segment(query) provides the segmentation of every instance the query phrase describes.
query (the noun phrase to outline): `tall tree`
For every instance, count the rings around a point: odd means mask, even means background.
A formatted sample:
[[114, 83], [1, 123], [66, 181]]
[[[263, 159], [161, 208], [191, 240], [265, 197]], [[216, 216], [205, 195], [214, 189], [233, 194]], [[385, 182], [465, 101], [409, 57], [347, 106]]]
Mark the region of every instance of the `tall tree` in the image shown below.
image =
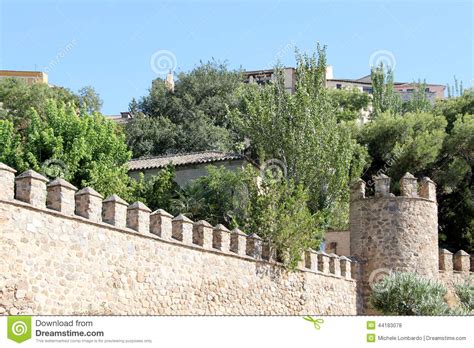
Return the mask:
[[[237, 149], [241, 141], [241, 137], [234, 132], [227, 116], [227, 108], [232, 107], [237, 103], [236, 91], [241, 82], [240, 72], [236, 71], [229, 71], [225, 65], [214, 61], [202, 63], [191, 71], [179, 74], [173, 91], [167, 89], [164, 80], [158, 78], [152, 82], [152, 86], [148, 94], [139, 101], [133, 100], [130, 106], [130, 111], [136, 115], [142, 114], [149, 119], [145, 121], [131, 122], [127, 124], [127, 141], [133, 152], [134, 156], [155, 155], [170, 153], [207, 150], [221, 150], [225, 151]], [[159, 130], [164, 125], [167, 131], [167, 135], [163, 135]], [[149, 130], [142, 129], [144, 124], [148, 124]], [[163, 137], [168, 137], [167, 143], [162, 141]], [[161, 134], [155, 138], [157, 132]]]
[[394, 91], [394, 77], [393, 72], [390, 68], [386, 71], [382, 62], [380, 66], [372, 68], [371, 72], [372, 90], [373, 88], [372, 99], [372, 108], [373, 106], [372, 118], [375, 118], [384, 112], [391, 111], [397, 114], [401, 109], [401, 100], [399, 95]]
[[99, 95], [92, 86], [85, 86], [78, 91], [79, 106], [84, 109], [91, 114], [95, 112], [100, 112], [103, 102]]
[[[318, 45], [316, 53], [311, 56], [303, 54], [297, 54], [296, 83], [295, 94], [289, 94], [284, 88], [282, 73], [278, 74], [275, 82], [263, 88], [251, 85], [243, 91], [243, 113], [235, 111], [234, 118], [237, 125], [250, 140], [263, 166], [269, 163], [279, 163], [289, 179], [294, 181], [296, 185], [302, 184], [308, 189], [309, 195], [308, 205], [311, 211], [324, 216], [327, 223], [336, 211], [336, 207], [343, 202], [347, 202], [347, 187], [351, 179], [359, 176], [365, 163], [365, 149], [356, 143], [352, 133], [353, 128], [338, 119], [338, 112], [331, 103], [328, 97], [328, 91], [325, 87], [326, 51]], [[277, 160], [278, 162], [264, 162], [268, 160]]]

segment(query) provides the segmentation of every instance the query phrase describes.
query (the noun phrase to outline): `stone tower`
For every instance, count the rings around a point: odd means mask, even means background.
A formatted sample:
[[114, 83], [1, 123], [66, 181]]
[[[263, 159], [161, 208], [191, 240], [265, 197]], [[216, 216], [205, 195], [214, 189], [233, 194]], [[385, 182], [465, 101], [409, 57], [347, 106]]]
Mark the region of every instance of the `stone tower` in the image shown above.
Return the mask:
[[368, 299], [373, 283], [393, 271], [403, 271], [414, 272], [422, 276], [436, 279], [438, 274], [438, 234], [437, 209], [435, 185], [429, 178], [424, 178], [418, 186], [417, 178], [407, 172], [400, 181], [401, 196], [395, 196], [390, 193], [390, 178], [383, 174], [374, 178], [375, 192], [374, 197], [366, 197], [366, 183], [360, 179], [351, 187], [350, 220], [350, 244], [351, 254], [359, 263], [360, 290], [363, 297], [364, 307], [370, 312], [368, 305]]

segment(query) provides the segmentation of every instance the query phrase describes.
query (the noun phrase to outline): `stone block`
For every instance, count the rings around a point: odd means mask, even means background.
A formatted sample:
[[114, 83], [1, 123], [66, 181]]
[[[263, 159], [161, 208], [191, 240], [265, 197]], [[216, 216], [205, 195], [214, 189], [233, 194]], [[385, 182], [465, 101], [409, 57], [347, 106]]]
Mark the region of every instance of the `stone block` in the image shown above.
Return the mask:
[[214, 227], [213, 232], [213, 248], [226, 252], [230, 252], [230, 232], [224, 225], [220, 224], [219, 224]]
[[14, 190], [15, 176], [16, 170], [0, 162], [0, 199], [10, 200], [14, 200]]
[[101, 222], [102, 218], [102, 202], [103, 196], [90, 187], [86, 187], [76, 192], [75, 197], [75, 214], [84, 217], [92, 221], [97, 222]]
[[163, 209], [159, 209], [150, 214], [150, 232], [166, 240], [172, 240], [172, 222], [173, 216], [164, 210]]
[[16, 199], [30, 204], [33, 206], [40, 208], [46, 208], [46, 198], [47, 194], [46, 185], [48, 179], [42, 175], [32, 170], [28, 170], [17, 176], [15, 181], [16, 185]]
[[151, 211], [146, 205], [141, 202], [136, 202], [132, 204], [127, 208], [127, 227], [132, 229], [136, 231], [141, 234], [146, 234], [150, 233], [150, 215]]
[[102, 214], [102, 218], [103, 222], [113, 225], [119, 228], [123, 228], [127, 227], [127, 213], [128, 203], [116, 194], [113, 194], [105, 199], [103, 202]]
[[47, 185], [47, 195], [46, 206], [50, 209], [55, 210], [67, 215], [74, 215], [75, 209], [75, 195], [77, 188], [62, 178], [58, 178], [48, 184]]
[[231, 231], [230, 238], [230, 251], [240, 255], [246, 255], [246, 251], [247, 235], [239, 229], [237, 228], [236, 228]]
[[252, 233], [247, 237], [246, 254], [259, 260], [262, 256], [262, 238], [257, 235], [258, 234]]
[[193, 244], [193, 221], [188, 218], [182, 214], [181, 214], [172, 219], [172, 238], [182, 242], [186, 244]]

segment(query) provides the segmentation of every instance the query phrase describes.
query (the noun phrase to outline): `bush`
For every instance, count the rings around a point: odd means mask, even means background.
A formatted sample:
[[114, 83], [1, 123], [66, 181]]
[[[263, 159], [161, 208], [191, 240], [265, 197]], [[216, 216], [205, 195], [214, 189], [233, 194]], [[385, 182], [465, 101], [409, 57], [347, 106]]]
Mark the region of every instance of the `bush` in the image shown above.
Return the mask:
[[412, 273], [395, 273], [386, 277], [382, 280], [374, 284], [373, 291], [371, 295], [371, 303], [375, 309], [387, 315], [444, 315], [451, 314], [451, 310], [444, 300], [447, 291], [440, 283], [427, 279], [422, 278]]
[[455, 286], [455, 292], [460, 302], [462, 307], [467, 311], [470, 312], [474, 310], [474, 278], [471, 278], [463, 283], [457, 284]]

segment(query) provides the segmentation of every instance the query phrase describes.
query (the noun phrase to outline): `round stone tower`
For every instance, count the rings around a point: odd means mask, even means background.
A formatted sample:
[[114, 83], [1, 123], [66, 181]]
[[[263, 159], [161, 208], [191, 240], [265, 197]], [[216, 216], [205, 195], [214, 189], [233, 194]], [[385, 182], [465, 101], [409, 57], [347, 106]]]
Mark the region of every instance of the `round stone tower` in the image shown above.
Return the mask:
[[437, 278], [438, 270], [438, 228], [437, 209], [435, 185], [429, 178], [424, 178], [418, 186], [417, 178], [407, 172], [400, 181], [401, 196], [395, 196], [390, 193], [390, 178], [383, 174], [374, 177], [375, 193], [373, 197], [366, 197], [365, 191], [366, 183], [360, 179], [351, 187], [350, 204], [350, 248], [352, 257], [359, 263], [359, 277], [363, 306], [366, 312], [372, 312], [368, 306], [368, 301], [372, 285], [386, 275], [395, 271], [413, 272], [426, 277]]

